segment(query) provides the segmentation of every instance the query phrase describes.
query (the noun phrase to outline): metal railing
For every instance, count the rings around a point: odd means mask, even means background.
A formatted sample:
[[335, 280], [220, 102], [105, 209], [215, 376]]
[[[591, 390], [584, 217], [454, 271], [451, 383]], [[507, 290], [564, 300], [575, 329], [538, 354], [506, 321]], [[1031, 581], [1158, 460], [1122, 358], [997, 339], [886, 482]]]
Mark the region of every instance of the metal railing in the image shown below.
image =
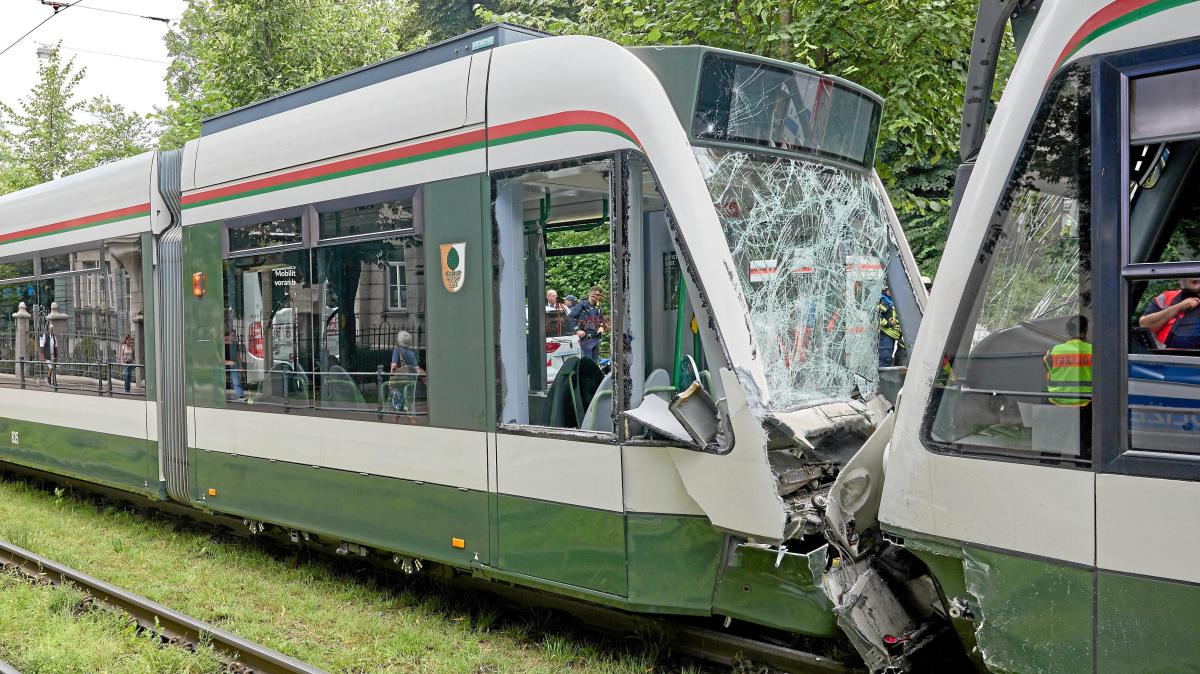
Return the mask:
[[[106, 361], [76, 361], [8, 359], [0, 359], [0, 386], [18, 387], [22, 389], [34, 389], [75, 392], [94, 392], [98, 395], [110, 397], [117, 396], [144, 397], [146, 393], [145, 386], [136, 384], [145, 378], [134, 376], [139, 372], [145, 373], [145, 364], [137, 363], [129, 364]], [[125, 381], [129, 381], [129, 391], [125, 390]]]
[[225, 395], [227, 402], [244, 403], [248, 406], [261, 406], [279, 409], [286, 413], [295, 410], [314, 410], [331, 412], [366, 413], [381, 417], [393, 415], [412, 417], [427, 417], [427, 400], [422, 390], [426, 383], [426, 374], [411, 370], [387, 372], [381, 364], [373, 371], [333, 371], [309, 372], [278, 367], [268, 371], [253, 369], [225, 367], [226, 384]]

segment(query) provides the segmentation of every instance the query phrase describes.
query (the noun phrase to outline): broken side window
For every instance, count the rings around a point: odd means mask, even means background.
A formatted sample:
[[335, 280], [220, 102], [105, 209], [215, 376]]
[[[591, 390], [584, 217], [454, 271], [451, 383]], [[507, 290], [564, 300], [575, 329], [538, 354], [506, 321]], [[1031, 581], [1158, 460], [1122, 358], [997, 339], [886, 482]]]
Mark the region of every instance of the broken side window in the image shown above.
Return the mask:
[[879, 195], [868, 175], [803, 160], [762, 156], [742, 152], [696, 148], [696, 155], [721, 221], [748, 305], [749, 318], [767, 379], [767, 403], [772, 410], [784, 411], [857, 396], [868, 399], [876, 393], [878, 374], [878, 310], [889, 247], [889, 235]]
[[713, 355], [720, 352], [715, 344], [704, 344], [709, 337], [699, 328], [705, 319], [698, 315], [698, 300], [689, 292], [670, 223], [669, 209], [651, 168], [643, 157], [631, 155], [627, 160], [629, 171], [627, 202], [628, 290], [626, 301], [630, 319], [625, 323], [628, 367], [628, 409], [639, 410], [634, 419], [646, 420], [647, 426], [632, 420], [628, 427], [631, 437], [666, 437], [690, 443], [691, 439], [670, 413], [668, 406], [677, 393], [685, 392], [696, 382], [712, 399], [723, 397], [716, 372], [725, 360]]
[[611, 369], [612, 343], [610, 182], [611, 160], [568, 162], [530, 169], [497, 179], [493, 192], [498, 248], [500, 357], [501, 423], [611, 432], [613, 395]]
[[1090, 445], [1091, 393], [1091, 343], [1089, 333], [1091, 312], [1090, 235], [1090, 79], [1086, 65], [1075, 65], [1060, 73], [1049, 89], [985, 238], [937, 378], [931, 399], [928, 439], [938, 448], [1087, 463]]

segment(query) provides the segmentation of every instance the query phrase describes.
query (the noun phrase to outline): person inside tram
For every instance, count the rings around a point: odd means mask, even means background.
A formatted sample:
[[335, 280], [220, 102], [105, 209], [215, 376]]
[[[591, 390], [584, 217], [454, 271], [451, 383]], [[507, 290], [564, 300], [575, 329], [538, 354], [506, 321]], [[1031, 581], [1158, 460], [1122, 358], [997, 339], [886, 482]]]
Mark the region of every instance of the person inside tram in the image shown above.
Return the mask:
[[598, 286], [593, 286], [589, 291], [588, 298], [577, 305], [572, 309], [570, 316], [576, 321], [577, 327], [576, 333], [580, 340], [581, 357], [599, 362], [599, 347], [606, 328], [606, 317], [601, 307], [602, 289]]
[[396, 344], [393, 348], [390, 365], [390, 372], [420, 373], [420, 366], [413, 345], [412, 334], [405, 330], [400, 330], [396, 337]]
[[390, 365], [390, 385], [388, 389], [388, 399], [394, 412], [411, 414], [417, 412], [417, 408], [426, 398], [425, 370], [420, 366], [414, 345], [414, 340], [411, 333], [401, 329], [397, 334]]
[[1163, 348], [1200, 350], [1200, 286], [1200, 278], [1179, 279], [1179, 288], [1161, 293], [1152, 299], [1147, 305], [1138, 321], [1138, 325], [1154, 334], [1157, 341]]
[[1087, 341], [1088, 321], [1084, 315], [1076, 315], [1067, 320], [1066, 329], [1069, 338], [1065, 341], [1054, 345], [1043, 355], [1043, 363], [1046, 369], [1047, 392], [1052, 393], [1077, 394], [1081, 397], [1052, 397], [1048, 399], [1051, 404], [1061, 406], [1086, 407], [1090, 405], [1092, 388], [1092, 345]]

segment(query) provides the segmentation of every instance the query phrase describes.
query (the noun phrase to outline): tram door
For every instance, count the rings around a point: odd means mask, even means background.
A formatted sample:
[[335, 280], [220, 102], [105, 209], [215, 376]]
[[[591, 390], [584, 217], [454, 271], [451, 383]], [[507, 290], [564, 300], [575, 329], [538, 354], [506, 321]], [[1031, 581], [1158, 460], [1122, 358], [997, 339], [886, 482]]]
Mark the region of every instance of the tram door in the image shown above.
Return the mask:
[[492, 472], [497, 551], [492, 563], [506, 571], [620, 596], [627, 594], [625, 527], [621, 480], [621, 450], [613, 430], [613, 335], [621, 323], [622, 305], [614, 299], [613, 251], [619, 225], [612, 216], [614, 158], [604, 155], [492, 175], [497, 270], [495, 275], [498, 413]]
[[1095, 411], [1109, 426], [1096, 435], [1104, 438], [1096, 484], [1097, 630], [1098, 672], [1185, 671], [1196, 658], [1196, 635], [1200, 627], [1200, 527], [1197, 523], [1200, 494], [1200, 127], [1200, 40], [1188, 44], [1123, 54], [1104, 63], [1110, 75], [1100, 83], [1100, 93], [1109, 113], [1106, 134], [1117, 141], [1096, 156], [1112, 178], [1100, 188], [1113, 194], [1113, 213], [1119, 213], [1123, 245], [1105, 250], [1105, 298], [1112, 298], [1106, 322], [1110, 348], [1100, 354], [1121, 366], [1112, 380], [1097, 383], [1098, 390], [1117, 394]]

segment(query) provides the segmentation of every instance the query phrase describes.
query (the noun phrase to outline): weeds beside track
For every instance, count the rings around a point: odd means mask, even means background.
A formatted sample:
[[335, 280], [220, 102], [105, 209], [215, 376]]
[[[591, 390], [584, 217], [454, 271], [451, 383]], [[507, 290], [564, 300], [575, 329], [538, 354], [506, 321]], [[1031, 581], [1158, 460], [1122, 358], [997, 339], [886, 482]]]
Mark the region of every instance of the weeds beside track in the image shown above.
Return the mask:
[[[698, 665], [670, 660], [659, 643], [609, 639], [587, 632], [579, 632], [538, 610], [506, 610], [492, 597], [479, 593], [457, 591], [419, 577], [404, 584], [379, 579], [371, 570], [300, 551], [290, 554], [230, 539], [212, 530], [57, 489], [52, 492], [0, 474], [0, 537], [43, 555], [330, 672], [459, 672], [473, 674], [576, 672], [647, 674], [702, 671]], [[106, 668], [110, 672], [155, 671], [135, 666]], [[22, 663], [16, 655], [1, 651], [20, 670]]]

